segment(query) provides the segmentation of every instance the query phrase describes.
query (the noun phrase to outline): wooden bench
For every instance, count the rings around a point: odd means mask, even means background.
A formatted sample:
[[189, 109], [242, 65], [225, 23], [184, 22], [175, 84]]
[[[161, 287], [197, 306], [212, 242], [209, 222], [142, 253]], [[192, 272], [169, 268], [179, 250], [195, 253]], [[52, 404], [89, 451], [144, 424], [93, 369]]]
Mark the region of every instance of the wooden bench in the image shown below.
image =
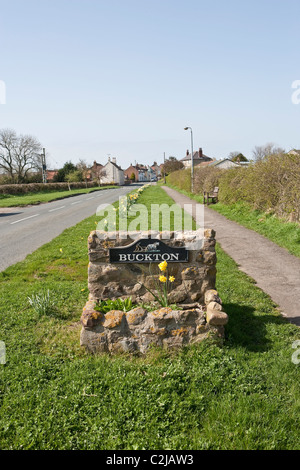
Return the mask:
[[213, 191], [211, 192], [205, 192], [203, 193], [204, 203], [205, 204], [209, 205], [209, 201], [210, 199], [212, 203], [217, 203], [218, 201], [218, 199], [219, 187], [215, 187]]

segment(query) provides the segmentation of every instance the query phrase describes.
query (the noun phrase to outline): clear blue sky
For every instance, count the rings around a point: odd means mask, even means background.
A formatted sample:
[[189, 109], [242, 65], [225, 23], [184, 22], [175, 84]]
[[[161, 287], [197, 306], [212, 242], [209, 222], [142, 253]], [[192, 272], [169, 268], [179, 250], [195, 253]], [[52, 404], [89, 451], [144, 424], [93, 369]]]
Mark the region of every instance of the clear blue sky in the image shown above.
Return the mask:
[[205, 154], [218, 159], [226, 157], [232, 151], [240, 151], [250, 158], [253, 146], [273, 142], [287, 149], [300, 147], [300, 106], [291, 104], [292, 82], [300, 78], [300, 27], [300, 0], [184, 0], [0, 0], [0, 42], [1, 46], [0, 79], [5, 81], [7, 89], [6, 105], [0, 105], [0, 128], [13, 128], [19, 133], [28, 133], [36, 136], [50, 153], [49, 166], [56, 167], [71, 159], [75, 164], [81, 157], [90, 163], [95, 159], [100, 162], [106, 161], [108, 154], [115, 156], [123, 167], [135, 161], [152, 164], [153, 160], [161, 162], [164, 154], [182, 158], [190, 144], [190, 134], [182, 129], [190, 125], [194, 132], [194, 148], [202, 147]]

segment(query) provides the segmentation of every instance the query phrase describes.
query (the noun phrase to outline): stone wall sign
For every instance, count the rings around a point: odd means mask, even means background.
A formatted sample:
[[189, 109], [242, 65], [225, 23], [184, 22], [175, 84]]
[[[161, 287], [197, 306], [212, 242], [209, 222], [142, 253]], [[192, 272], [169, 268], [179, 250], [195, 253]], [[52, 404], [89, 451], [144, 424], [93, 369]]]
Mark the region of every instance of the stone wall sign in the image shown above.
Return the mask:
[[[216, 282], [216, 264], [217, 260], [215, 248], [216, 243], [214, 230], [208, 229], [188, 232], [178, 238], [177, 232], [141, 232], [137, 241], [135, 232], [125, 237], [121, 233], [114, 238], [115, 232], [91, 232], [88, 241], [89, 262], [88, 277], [89, 299], [84, 308], [81, 319], [82, 327], [80, 344], [93, 353], [146, 353], [150, 347], [155, 346], [171, 349], [197, 343], [211, 336], [219, 338], [224, 338], [224, 327], [229, 319], [223, 309], [222, 302], [215, 288]], [[168, 297], [168, 307], [162, 308], [151, 292], [156, 291], [161, 272], [158, 265], [164, 261], [168, 263], [166, 275], [173, 278], [172, 285]], [[99, 302], [104, 300], [127, 299], [130, 297], [134, 307], [128, 312], [112, 310], [104, 314], [99, 311]]]
[[141, 239], [134, 243], [126, 247], [110, 248], [109, 253], [110, 259], [110, 263], [144, 263], [158, 263], [164, 261], [171, 263], [186, 263], [189, 261], [188, 250], [183, 247], [170, 247], [160, 240], [146, 238], [148, 239]]

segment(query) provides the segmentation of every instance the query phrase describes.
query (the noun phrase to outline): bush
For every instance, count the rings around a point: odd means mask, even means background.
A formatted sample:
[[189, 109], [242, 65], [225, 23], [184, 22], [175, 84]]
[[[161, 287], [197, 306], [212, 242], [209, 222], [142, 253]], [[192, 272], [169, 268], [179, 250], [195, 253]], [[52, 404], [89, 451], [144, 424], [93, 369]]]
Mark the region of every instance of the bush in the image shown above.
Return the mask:
[[[238, 202], [246, 202], [254, 209], [271, 212], [282, 218], [286, 218], [290, 221], [300, 221], [300, 155], [277, 154], [279, 155], [272, 155], [262, 160], [245, 167], [241, 167], [225, 170], [221, 170], [213, 166], [199, 167], [195, 167], [194, 192], [201, 195], [204, 191], [212, 191], [215, 186], [219, 186], [219, 202], [226, 204], [234, 204]], [[170, 185], [186, 191], [190, 191], [191, 181], [191, 171], [188, 169], [174, 172], [167, 177], [167, 181]]]
[[98, 186], [97, 182], [90, 182], [86, 184], [85, 182], [77, 182], [73, 183], [42, 183], [20, 184], [12, 184], [0, 185], [0, 194], [6, 194], [13, 195], [31, 193], [41, 192], [58, 191], [66, 191], [70, 189], [80, 189], [88, 187], [89, 188], [96, 187]]
[[190, 191], [191, 187], [191, 170], [189, 169], [182, 169], [184, 170], [179, 170], [171, 173], [171, 174], [167, 176], [167, 183], [171, 185], [171, 186], [175, 186], [181, 189], [186, 191]]

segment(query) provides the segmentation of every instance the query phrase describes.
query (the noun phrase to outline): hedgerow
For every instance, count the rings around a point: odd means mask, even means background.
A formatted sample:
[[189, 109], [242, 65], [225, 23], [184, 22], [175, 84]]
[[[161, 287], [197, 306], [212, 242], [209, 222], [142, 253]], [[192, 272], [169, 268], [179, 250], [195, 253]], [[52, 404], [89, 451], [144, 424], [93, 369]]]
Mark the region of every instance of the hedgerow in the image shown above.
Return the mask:
[[[287, 219], [290, 221], [300, 221], [300, 155], [279, 154], [268, 157], [263, 160], [256, 163], [252, 163], [246, 167], [239, 167], [226, 170], [221, 170], [213, 166], [201, 167], [195, 168], [194, 189], [194, 193], [201, 194], [205, 191], [212, 191], [215, 186], [219, 186], [219, 202], [230, 205], [239, 202], [245, 202], [251, 206], [251, 208], [261, 211], [273, 213], [279, 217]], [[168, 183], [180, 189], [190, 191], [191, 170], [180, 170], [169, 175], [167, 179]]]
[[[41, 183], [19, 184], [14, 184], [0, 185], [0, 194], [7, 194], [11, 195], [31, 193], [41, 192], [58, 191], [66, 191], [74, 189], [90, 188], [98, 186], [98, 183], [94, 182], [87, 182], [89, 183], [81, 182], [66, 183]], [[104, 184], [100, 186], [105, 186]]]

